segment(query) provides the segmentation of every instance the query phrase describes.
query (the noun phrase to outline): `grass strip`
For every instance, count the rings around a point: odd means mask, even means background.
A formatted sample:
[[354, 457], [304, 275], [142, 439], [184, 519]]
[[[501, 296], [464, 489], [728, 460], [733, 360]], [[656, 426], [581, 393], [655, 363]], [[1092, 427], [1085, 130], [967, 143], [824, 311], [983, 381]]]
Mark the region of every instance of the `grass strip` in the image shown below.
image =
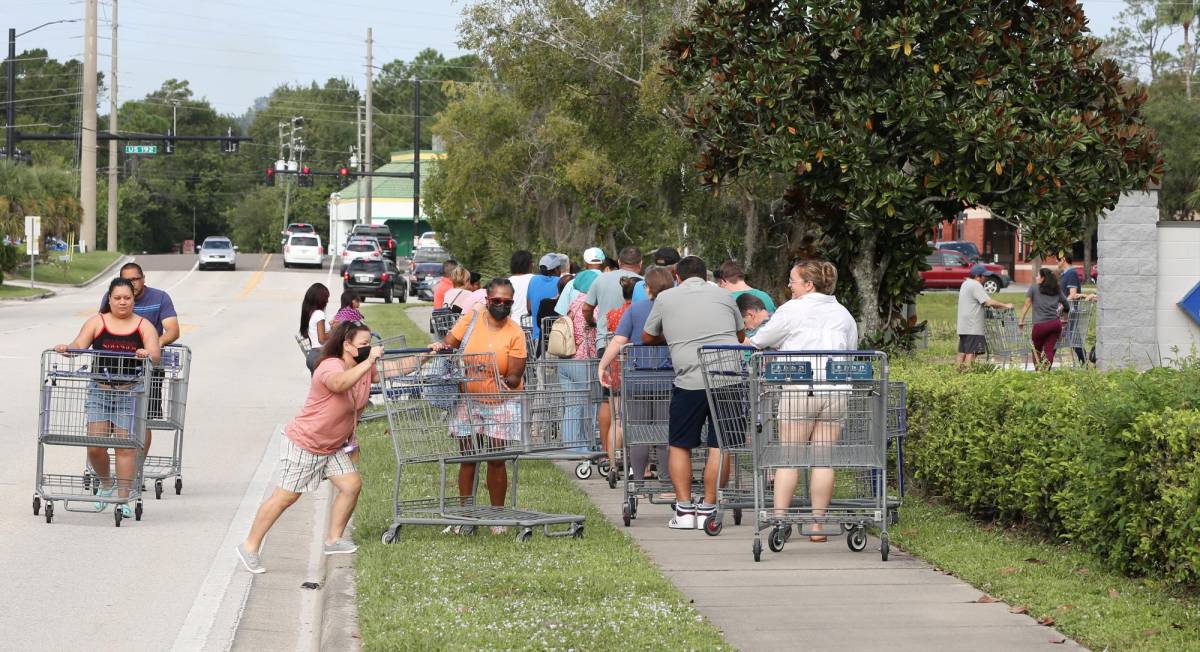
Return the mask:
[[[521, 463], [519, 502], [524, 507], [554, 513], [585, 514], [587, 531], [583, 539], [547, 539], [538, 532], [530, 543], [519, 544], [513, 531], [502, 537], [483, 532], [470, 536], [442, 535], [438, 527], [405, 526], [397, 543], [384, 546], [379, 537], [391, 521], [395, 461], [384, 423], [377, 421], [360, 428], [364, 488], [355, 517], [355, 538], [360, 547], [356, 563], [360, 626], [365, 649], [727, 649], [718, 630], [706, 622], [628, 537], [611, 525], [564, 473], [547, 462]], [[400, 307], [370, 305], [363, 309], [369, 325], [385, 337], [404, 333], [412, 346], [429, 341], [425, 330], [408, 319]], [[436, 485], [436, 465], [406, 467], [402, 495], [407, 498], [426, 496]]]
[[32, 297], [47, 294], [48, 290], [40, 288], [34, 288], [5, 284], [0, 283], [0, 300], [5, 299], [14, 299]]
[[[49, 262], [38, 262], [35, 269], [35, 281], [39, 283], [68, 284], [79, 284], [87, 281], [104, 270], [123, 254], [118, 252], [102, 251], [92, 251], [82, 254], [73, 254], [69, 263], [58, 260], [58, 256], [66, 254], [62, 252], [52, 252]], [[25, 258], [14, 276], [27, 279], [29, 275], [29, 259]]]
[[954, 509], [909, 495], [902, 510], [902, 521], [889, 531], [893, 541], [911, 553], [979, 588], [982, 592], [1026, 611], [1037, 620], [1050, 619], [1055, 628], [1094, 650], [1200, 650], [1200, 604], [1195, 595], [1181, 595], [1170, 590], [1165, 583], [1147, 579], [1131, 578], [1106, 570], [1096, 558], [1061, 544], [1048, 543], [1022, 532], [983, 525]]

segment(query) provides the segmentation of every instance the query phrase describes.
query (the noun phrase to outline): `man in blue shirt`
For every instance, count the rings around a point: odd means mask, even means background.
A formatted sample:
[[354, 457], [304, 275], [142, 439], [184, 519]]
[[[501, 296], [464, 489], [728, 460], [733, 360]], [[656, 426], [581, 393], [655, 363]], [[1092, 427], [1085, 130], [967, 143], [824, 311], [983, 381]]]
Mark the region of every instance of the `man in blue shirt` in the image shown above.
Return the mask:
[[[170, 297], [165, 291], [146, 286], [144, 272], [138, 263], [130, 262], [120, 268], [120, 277], [129, 281], [133, 284], [135, 302], [134, 313], [140, 316], [153, 325], [160, 338], [160, 346], [164, 347], [178, 340], [180, 331], [176, 310]], [[162, 385], [166, 376], [161, 369], [156, 368], [152, 371], [151, 384], [148, 389], [147, 420], [161, 420], [163, 416]], [[151, 432], [147, 429], [145, 451], [150, 451]], [[101, 311], [108, 305], [107, 292], [101, 302]]]
[[[1083, 284], [1079, 269], [1075, 268], [1072, 254], [1064, 253], [1058, 256], [1057, 268], [1059, 273], [1059, 284], [1062, 295], [1069, 301], [1081, 300], [1092, 301], [1096, 299], [1096, 294], [1088, 295], [1083, 293]], [[1083, 347], [1072, 347], [1077, 358], [1081, 364], [1086, 364], [1087, 356]], [[1076, 305], [1070, 304], [1073, 310]]]

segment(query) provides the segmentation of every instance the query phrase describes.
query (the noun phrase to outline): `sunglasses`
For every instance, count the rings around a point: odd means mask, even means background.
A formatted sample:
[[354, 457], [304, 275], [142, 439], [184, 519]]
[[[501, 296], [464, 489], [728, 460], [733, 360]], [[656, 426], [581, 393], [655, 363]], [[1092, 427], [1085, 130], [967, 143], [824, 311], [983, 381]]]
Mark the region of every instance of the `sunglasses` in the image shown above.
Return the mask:
[[511, 306], [515, 303], [513, 299], [497, 298], [489, 298], [487, 302], [491, 305], [498, 305]]

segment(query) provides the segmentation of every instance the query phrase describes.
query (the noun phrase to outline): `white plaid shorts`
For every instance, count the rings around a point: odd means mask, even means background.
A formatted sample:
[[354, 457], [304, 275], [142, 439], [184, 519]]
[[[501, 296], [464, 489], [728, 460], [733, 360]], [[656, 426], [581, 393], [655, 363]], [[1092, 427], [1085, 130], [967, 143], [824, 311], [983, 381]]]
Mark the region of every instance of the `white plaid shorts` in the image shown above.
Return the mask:
[[340, 449], [335, 453], [327, 455], [319, 455], [303, 449], [285, 435], [281, 435], [279, 479], [279, 488], [296, 493], [303, 493], [317, 490], [323, 479], [357, 472], [357, 468], [348, 453]]

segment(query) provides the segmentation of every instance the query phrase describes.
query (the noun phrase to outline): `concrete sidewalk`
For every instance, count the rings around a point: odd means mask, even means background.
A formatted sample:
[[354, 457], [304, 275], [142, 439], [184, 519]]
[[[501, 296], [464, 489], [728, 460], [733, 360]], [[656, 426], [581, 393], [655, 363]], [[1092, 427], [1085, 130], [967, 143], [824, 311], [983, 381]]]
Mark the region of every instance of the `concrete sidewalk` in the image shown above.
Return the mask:
[[[722, 535], [712, 538], [699, 531], [671, 531], [665, 526], [671, 515], [667, 507], [647, 504], [644, 500], [639, 503], [638, 518], [625, 530], [707, 619], [721, 629], [728, 643], [741, 650], [803, 649], [810, 650], [881, 649], [889, 652], [943, 650], [1058, 650], [1083, 648], [1053, 629], [1039, 625], [1029, 616], [1010, 613], [1007, 603], [976, 603], [983, 592], [893, 547], [888, 562], [881, 562], [875, 538], [861, 554], [849, 551], [842, 537], [831, 537], [827, 543], [815, 544], [795, 535], [781, 553], [771, 553], [765, 544], [761, 563], [752, 561], [753, 519], [748, 510], [741, 526], [735, 526], [728, 511]], [[576, 482], [611, 521], [621, 527], [621, 492], [595, 479]]]

